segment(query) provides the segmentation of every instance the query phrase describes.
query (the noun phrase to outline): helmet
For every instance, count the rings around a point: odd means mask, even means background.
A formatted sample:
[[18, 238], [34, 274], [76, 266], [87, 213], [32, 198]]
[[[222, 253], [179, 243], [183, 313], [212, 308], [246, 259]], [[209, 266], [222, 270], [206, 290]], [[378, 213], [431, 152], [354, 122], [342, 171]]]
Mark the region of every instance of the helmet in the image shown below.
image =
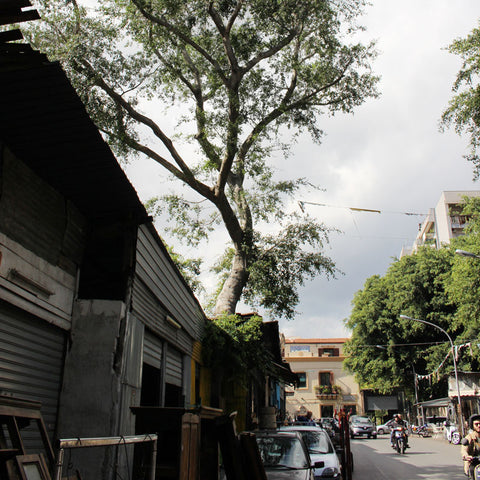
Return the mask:
[[469, 417], [469, 426], [472, 430], [473, 428], [473, 422], [476, 420], [480, 420], [480, 414], [474, 414]]

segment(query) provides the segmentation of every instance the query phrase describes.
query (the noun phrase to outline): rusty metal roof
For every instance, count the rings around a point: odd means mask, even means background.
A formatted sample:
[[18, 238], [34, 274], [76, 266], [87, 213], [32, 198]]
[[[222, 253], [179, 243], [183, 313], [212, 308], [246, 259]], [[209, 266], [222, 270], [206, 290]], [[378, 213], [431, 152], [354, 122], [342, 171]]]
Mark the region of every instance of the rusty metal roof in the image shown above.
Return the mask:
[[29, 45], [22, 44], [0, 43], [0, 140], [38, 175], [76, 205], [87, 217], [101, 221], [130, 217], [135, 222], [144, 224], [148, 216], [135, 191], [109, 147], [88, 115], [83, 104], [58, 63], [48, 61], [44, 55], [31, 49]]

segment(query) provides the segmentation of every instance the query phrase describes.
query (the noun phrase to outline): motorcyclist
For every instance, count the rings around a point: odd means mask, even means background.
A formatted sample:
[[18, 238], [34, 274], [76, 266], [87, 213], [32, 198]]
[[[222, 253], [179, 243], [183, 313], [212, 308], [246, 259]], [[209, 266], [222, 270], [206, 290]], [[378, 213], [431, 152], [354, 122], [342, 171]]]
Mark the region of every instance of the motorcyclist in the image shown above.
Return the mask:
[[395, 446], [394, 442], [395, 428], [402, 427], [404, 428], [405, 438], [405, 448], [409, 448], [408, 442], [408, 438], [407, 427], [406, 423], [403, 419], [401, 414], [398, 414], [394, 415], [393, 421], [391, 425], [391, 432], [390, 436], [391, 446], [393, 447]]
[[469, 419], [469, 426], [472, 431], [461, 440], [461, 454], [464, 461], [464, 473], [471, 478], [473, 478], [475, 466], [480, 463], [475, 457], [480, 455], [480, 414], [472, 414]]

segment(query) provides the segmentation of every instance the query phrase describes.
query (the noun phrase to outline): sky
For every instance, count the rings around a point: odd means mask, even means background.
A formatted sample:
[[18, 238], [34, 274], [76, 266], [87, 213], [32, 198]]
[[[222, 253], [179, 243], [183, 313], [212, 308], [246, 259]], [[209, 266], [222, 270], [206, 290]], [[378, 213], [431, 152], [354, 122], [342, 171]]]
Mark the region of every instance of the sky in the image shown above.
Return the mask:
[[[350, 313], [354, 295], [371, 275], [383, 275], [404, 246], [411, 246], [428, 209], [435, 207], [443, 190], [480, 190], [480, 184], [473, 181], [473, 168], [462, 156], [467, 153], [468, 139], [449, 131], [439, 132], [439, 119], [452, 95], [451, 87], [461, 64], [460, 59], [444, 50], [453, 39], [466, 36], [477, 25], [480, 18], [480, 1], [476, 0], [394, 0], [373, 0], [367, 9], [362, 23], [366, 26], [365, 39], [376, 39], [379, 55], [373, 64], [374, 72], [382, 77], [379, 84], [380, 98], [369, 100], [352, 114], [321, 118], [319, 125], [326, 133], [321, 145], [313, 144], [307, 136], [302, 136], [288, 160], [278, 162], [277, 169], [288, 178], [297, 177], [299, 171], [322, 190], [303, 193], [294, 203], [305, 201], [304, 208], [311, 216], [342, 233], [330, 235], [330, 242], [325, 248], [325, 254], [331, 257], [343, 273], [331, 281], [319, 276], [301, 287], [297, 318], [290, 321], [279, 319], [280, 330], [289, 338], [329, 338], [350, 336], [343, 323]], [[158, 175], [143, 161], [127, 167], [126, 172], [143, 201], [158, 193]], [[381, 213], [354, 212], [347, 207], [380, 210]], [[242, 304], [239, 309], [243, 314], [253, 310]], [[163, 226], [156, 225], [160, 235]], [[207, 289], [210, 280], [205, 278]]]

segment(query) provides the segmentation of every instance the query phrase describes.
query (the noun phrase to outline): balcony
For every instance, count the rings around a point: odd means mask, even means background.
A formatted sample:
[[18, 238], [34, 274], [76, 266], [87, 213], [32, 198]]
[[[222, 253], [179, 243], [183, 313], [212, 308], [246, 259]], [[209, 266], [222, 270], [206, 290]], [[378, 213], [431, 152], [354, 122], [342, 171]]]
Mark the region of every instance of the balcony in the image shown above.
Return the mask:
[[319, 385], [314, 387], [315, 393], [318, 399], [323, 400], [333, 400], [337, 399], [342, 392], [340, 387], [337, 385]]

